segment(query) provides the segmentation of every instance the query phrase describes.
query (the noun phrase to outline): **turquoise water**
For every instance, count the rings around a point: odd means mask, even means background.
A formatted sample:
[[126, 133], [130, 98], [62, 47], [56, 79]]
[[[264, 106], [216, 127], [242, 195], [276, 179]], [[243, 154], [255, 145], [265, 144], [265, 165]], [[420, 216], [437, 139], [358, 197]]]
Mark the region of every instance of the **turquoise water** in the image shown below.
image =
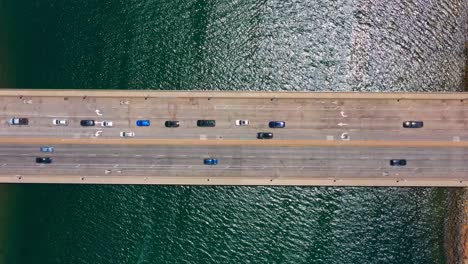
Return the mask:
[[[2, 87], [49, 88], [177, 89], [353, 91], [456, 91], [460, 88], [464, 59], [462, 55], [467, 18], [467, 5], [462, 1], [303, 1], [186, 1], [21, 1], [5, 0], [0, 3], [0, 83]], [[445, 263], [444, 230], [447, 219], [447, 190], [431, 188], [363, 188], [120, 186], [56, 185], [4, 185], [9, 204], [2, 209], [8, 214], [1, 222], [6, 226], [5, 239], [0, 252], [7, 263], [301, 263]]]
[[444, 263], [443, 238], [444, 215], [447, 207], [446, 189], [377, 188], [254, 187], [101, 186], [43, 185], [13, 185], [20, 203], [11, 233], [14, 237], [7, 252], [7, 263], [350, 263]]

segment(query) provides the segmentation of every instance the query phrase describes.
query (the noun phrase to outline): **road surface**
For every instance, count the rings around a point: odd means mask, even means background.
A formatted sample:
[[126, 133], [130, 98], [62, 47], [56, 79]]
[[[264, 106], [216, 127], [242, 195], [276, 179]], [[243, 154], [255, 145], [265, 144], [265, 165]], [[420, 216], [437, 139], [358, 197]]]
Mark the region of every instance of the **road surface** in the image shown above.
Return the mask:
[[[43, 91], [4, 91], [0, 99], [0, 182], [158, 183], [165, 184], [262, 184], [339, 185], [452, 186], [468, 186], [468, 164], [465, 151], [468, 146], [468, 109], [465, 94], [450, 94], [443, 99], [437, 99], [437, 95], [406, 95], [381, 94], [379, 98], [374, 95], [336, 94], [336, 98], [325, 95], [296, 94], [288, 93], [283, 98], [280, 93], [249, 97], [234, 94], [187, 97], [187, 93], [171, 93], [162, 97], [126, 94], [109, 92], [94, 96], [83, 96], [77, 91], [54, 91], [48, 94]], [[201, 119], [216, 119], [216, 128], [198, 128], [195, 123]], [[13, 117], [29, 118], [29, 126], [8, 125], [7, 120]], [[411, 120], [424, 121], [424, 128], [402, 128], [402, 122]], [[406, 159], [409, 163], [403, 167], [390, 167], [389, 159]], [[286, 128], [274, 129], [268, 127], [268, 121], [286, 121]], [[35, 157], [52, 156], [53, 164], [35, 164]], [[273, 140], [257, 140], [257, 132], [273, 132]], [[219, 158], [218, 166], [203, 166], [203, 158]], [[81, 127], [79, 121], [84, 119], [96, 120], [97, 125], [93, 127]], [[56, 153], [39, 153], [39, 146], [55, 146]], [[179, 128], [166, 128], [163, 123], [168, 120], [179, 120]], [[53, 126], [52, 119], [68, 119], [69, 126]], [[135, 132], [135, 139], [123, 139], [118, 135], [123, 131]], [[151, 120], [151, 127], [139, 127], [134, 123], [140, 119]], [[236, 119], [249, 119], [250, 126], [240, 127], [235, 125]], [[113, 121], [114, 127], [100, 127], [101, 121]]]

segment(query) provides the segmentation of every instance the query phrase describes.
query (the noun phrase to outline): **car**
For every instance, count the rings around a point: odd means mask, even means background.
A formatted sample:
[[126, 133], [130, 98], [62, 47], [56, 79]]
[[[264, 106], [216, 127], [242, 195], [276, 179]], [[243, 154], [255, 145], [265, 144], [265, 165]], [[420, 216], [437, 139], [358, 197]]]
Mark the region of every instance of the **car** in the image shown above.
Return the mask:
[[180, 124], [179, 121], [165, 121], [165, 127], [179, 127]]
[[423, 121], [407, 121], [403, 122], [403, 128], [422, 128], [423, 126]]
[[68, 125], [68, 120], [66, 119], [53, 119], [52, 123], [55, 125], [59, 125], [66, 126]]
[[52, 163], [52, 158], [48, 157], [36, 157], [36, 163], [44, 164], [48, 164]]
[[148, 120], [137, 120], [136, 123], [137, 126], [150, 126], [150, 121]]
[[405, 166], [407, 163], [408, 162], [404, 159], [394, 159], [390, 160], [390, 165], [393, 166]]
[[208, 158], [203, 160], [204, 165], [217, 165], [218, 163], [218, 159], [212, 158]]
[[120, 137], [134, 137], [135, 133], [134, 135], [134, 132], [120, 132]]
[[102, 121], [101, 124], [102, 127], [112, 127], [113, 126], [113, 122], [111, 121]]
[[216, 124], [215, 120], [198, 120], [197, 122], [197, 126], [200, 127], [215, 127], [215, 122]]
[[29, 122], [27, 118], [20, 118], [14, 117], [8, 120], [8, 124], [13, 125], [28, 125]]
[[235, 123], [236, 126], [248, 126], [250, 124], [249, 120], [236, 120]]
[[40, 150], [42, 152], [54, 152], [54, 147], [47, 146], [45, 147], [41, 147]]
[[80, 126], [94, 126], [95, 124], [95, 120], [81, 120], [80, 124], [82, 125]]
[[285, 126], [285, 122], [283, 121], [270, 121], [269, 123], [269, 127], [272, 128], [284, 128]]
[[272, 139], [273, 137], [273, 133], [269, 132], [260, 132], [258, 133], [257, 134], [257, 139]]

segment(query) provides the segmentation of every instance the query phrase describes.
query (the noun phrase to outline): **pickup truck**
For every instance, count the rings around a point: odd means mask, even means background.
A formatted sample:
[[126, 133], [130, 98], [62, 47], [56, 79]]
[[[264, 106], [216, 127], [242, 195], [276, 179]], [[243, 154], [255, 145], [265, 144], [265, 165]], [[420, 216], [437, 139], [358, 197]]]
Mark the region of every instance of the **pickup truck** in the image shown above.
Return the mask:
[[28, 125], [28, 119], [26, 118], [19, 118], [13, 117], [15, 118], [12, 118], [8, 120], [8, 124], [13, 125]]

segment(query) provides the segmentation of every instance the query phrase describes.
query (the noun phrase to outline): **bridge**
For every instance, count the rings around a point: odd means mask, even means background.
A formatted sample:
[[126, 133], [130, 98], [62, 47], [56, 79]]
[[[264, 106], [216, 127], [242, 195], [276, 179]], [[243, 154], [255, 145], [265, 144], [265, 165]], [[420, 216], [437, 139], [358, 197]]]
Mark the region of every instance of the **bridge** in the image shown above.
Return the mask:
[[[468, 93], [347, 93], [265, 92], [134, 91], [97, 90], [0, 90], [0, 182], [9, 183], [144, 184], [237, 185], [315, 185], [340, 186], [468, 186]], [[402, 124], [407, 121], [422, 121], [423, 128], [405, 128]], [[197, 120], [215, 120], [215, 127], [198, 127]], [[269, 121], [285, 121], [285, 128], [269, 128]], [[10, 124], [13, 117], [29, 119], [27, 125]], [[273, 133], [273, 139], [257, 139], [259, 132]], [[136, 120], [150, 120], [150, 126], [136, 126]], [[179, 127], [165, 127], [165, 121], [179, 121]], [[94, 120], [94, 126], [81, 126], [80, 120]], [[218, 165], [204, 165], [204, 159], [217, 159]], [[52, 163], [37, 163], [35, 158], [50, 158]], [[67, 125], [52, 124], [54, 119], [67, 120]], [[248, 120], [250, 125], [238, 126], [235, 120]], [[133, 132], [135, 137], [122, 137], [120, 132]], [[391, 165], [390, 160], [404, 160], [407, 164], [397, 164]], [[53, 147], [53, 152], [41, 152], [40, 147]], [[111, 127], [103, 126], [104, 121], [113, 122]]]

